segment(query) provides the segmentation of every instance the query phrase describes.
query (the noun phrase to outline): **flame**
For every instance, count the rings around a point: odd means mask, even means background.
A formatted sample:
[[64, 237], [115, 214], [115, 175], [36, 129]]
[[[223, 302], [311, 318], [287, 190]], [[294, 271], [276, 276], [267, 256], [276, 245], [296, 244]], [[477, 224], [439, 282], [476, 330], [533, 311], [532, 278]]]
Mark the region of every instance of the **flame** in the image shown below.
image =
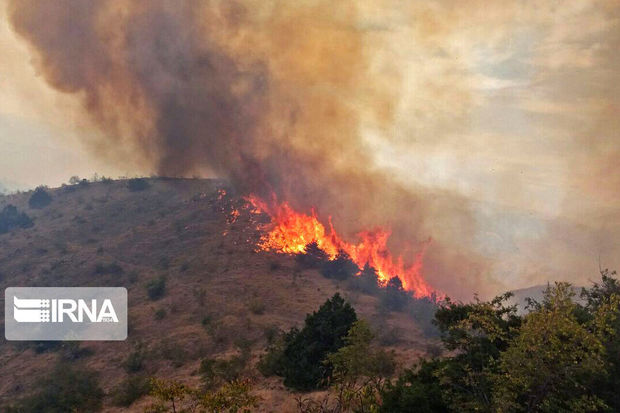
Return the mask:
[[406, 266], [402, 257], [393, 257], [386, 246], [391, 232], [380, 228], [370, 231], [364, 231], [358, 234], [360, 241], [356, 244], [352, 244], [345, 241], [338, 235], [329, 218], [329, 231], [319, 220], [316, 213], [313, 209], [311, 215], [297, 212], [286, 202], [278, 203], [274, 195], [271, 202], [267, 202], [255, 196], [248, 196], [247, 200], [253, 207], [252, 213], [267, 213], [271, 219], [271, 230], [261, 238], [257, 248], [261, 250], [292, 254], [304, 253], [307, 245], [313, 242], [332, 259], [335, 259], [339, 251], [345, 251], [360, 269], [367, 264], [376, 270], [379, 280], [384, 283], [394, 276], [398, 276], [403, 284], [403, 288], [411, 292], [417, 297], [438, 297], [439, 295], [425, 280], [422, 275], [423, 259], [428, 242], [423, 246], [422, 250], [415, 255], [413, 264]]

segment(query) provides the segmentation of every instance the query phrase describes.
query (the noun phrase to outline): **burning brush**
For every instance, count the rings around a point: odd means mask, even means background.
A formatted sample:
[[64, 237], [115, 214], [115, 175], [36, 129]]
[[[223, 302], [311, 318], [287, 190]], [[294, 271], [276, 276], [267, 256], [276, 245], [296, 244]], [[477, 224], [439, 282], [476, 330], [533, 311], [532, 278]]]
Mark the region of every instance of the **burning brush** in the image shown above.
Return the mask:
[[323, 254], [330, 261], [336, 262], [347, 257], [360, 269], [371, 267], [375, 269], [378, 279], [383, 285], [387, 285], [393, 277], [398, 277], [404, 289], [412, 293], [416, 298], [441, 296], [426, 281], [422, 276], [423, 258], [428, 242], [416, 255], [412, 264], [406, 266], [402, 257], [394, 258], [386, 246], [391, 232], [380, 228], [359, 233], [360, 241], [354, 244], [344, 241], [335, 230], [330, 219], [328, 229], [320, 222], [314, 210], [310, 216], [296, 211], [286, 202], [278, 203], [274, 194], [270, 203], [253, 195], [246, 198], [253, 208], [252, 213], [257, 214], [266, 213], [271, 219], [271, 223], [267, 225], [268, 231], [259, 241], [258, 246], [260, 250], [291, 254], [303, 254], [310, 255]]

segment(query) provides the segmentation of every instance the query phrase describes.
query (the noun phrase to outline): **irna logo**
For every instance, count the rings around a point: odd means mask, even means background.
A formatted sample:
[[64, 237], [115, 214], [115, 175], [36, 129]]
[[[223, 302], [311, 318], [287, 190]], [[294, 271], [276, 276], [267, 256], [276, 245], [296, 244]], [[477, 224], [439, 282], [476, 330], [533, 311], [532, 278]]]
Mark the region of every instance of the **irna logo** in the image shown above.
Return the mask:
[[102, 322], [119, 322], [116, 312], [110, 299], [104, 299], [100, 306], [97, 299], [92, 299], [89, 304], [83, 299], [21, 299], [14, 295], [14, 319], [18, 322], [44, 322], [61, 323], [67, 320], [76, 323], [82, 323], [85, 319], [91, 322], [101, 323]]
[[127, 335], [127, 290], [123, 288], [100, 287], [102, 288], [82, 287], [70, 288], [12, 287], [5, 290], [5, 337], [9, 340], [125, 340]]

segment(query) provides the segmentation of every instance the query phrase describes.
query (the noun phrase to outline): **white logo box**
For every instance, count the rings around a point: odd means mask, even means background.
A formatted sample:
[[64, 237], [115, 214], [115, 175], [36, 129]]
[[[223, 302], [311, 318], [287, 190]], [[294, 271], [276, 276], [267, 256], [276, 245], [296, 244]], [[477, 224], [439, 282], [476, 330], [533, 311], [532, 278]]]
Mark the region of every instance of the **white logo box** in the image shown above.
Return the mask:
[[18, 341], [43, 340], [76, 340], [80, 341], [99, 340], [121, 341], [127, 339], [127, 290], [122, 287], [10, 287], [5, 290], [5, 336], [7, 340]]

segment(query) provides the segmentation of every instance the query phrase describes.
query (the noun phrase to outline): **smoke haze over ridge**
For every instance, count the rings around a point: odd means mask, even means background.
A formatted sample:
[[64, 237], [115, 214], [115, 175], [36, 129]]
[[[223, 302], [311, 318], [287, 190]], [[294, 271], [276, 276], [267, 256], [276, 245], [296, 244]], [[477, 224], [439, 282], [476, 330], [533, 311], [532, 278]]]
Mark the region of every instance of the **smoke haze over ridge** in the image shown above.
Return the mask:
[[598, 254], [612, 266], [618, 249], [619, 175], [614, 162], [620, 152], [617, 44], [620, 39], [619, 6], [617, 1], [516, 2], [440, 1], [415, 4], [393, 0], [327, 2], [323, 1], [216, 1], [190, 2], [154, 1], [86, 2], [74, 0], [39, 2], [24, 0], [7, 3], [11, 27], [30, 47], [35, 67], [50, 86], [79, 100], [85, 121], [100, 131], [86, 143], [99, 157], [172, 176], [215, 175], [230, 178], [241, 191], [264, 194], [273, 189], [280, 198], [307, 212], [314, 205], [323, 218], [332, 214], [336, 228], [352, 238], [357, 231], [379, 225], [392, 228], [394, 248], [409, 244], [414, 249], [431, 236], [424, 274], [431, 284], [453, 296], [468, 297], [472, 291], [487, 293], [556, 278], [584, 282], [595, 271]]

